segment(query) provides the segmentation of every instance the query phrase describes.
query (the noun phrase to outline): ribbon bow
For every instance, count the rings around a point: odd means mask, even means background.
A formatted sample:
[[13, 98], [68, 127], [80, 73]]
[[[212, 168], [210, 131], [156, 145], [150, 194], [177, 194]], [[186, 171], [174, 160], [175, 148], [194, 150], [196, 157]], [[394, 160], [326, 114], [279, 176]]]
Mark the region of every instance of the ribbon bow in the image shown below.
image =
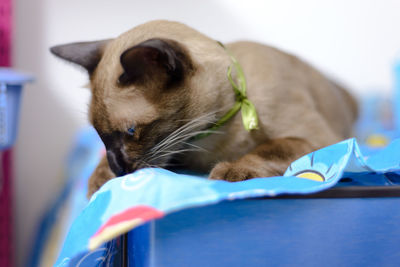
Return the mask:
[[[219, 128], [235, 115], [240, 109], [241, 111], [243, 124], [244, 128], [248, 131], [258, 129], [258, 116], [254, 104], [247, 98], [247, 94], [246, 92], [247, 88], [246, 81], [242, 67], [236, 59], [222, 43], [218, 42], [227, 52], [231, 59], [233, 66], [229, 66], [227, 71], [227, 75], [229, 82], [230, 82], [235, 93], [235, 102], [234, 106], [205, 133], [200, 134], [194, 137], [196, 140], [210, 135], [211, 133]], [[233, 67], [236, 69], [237, 83], [233, 80], [232, 75], [232, 71]]]

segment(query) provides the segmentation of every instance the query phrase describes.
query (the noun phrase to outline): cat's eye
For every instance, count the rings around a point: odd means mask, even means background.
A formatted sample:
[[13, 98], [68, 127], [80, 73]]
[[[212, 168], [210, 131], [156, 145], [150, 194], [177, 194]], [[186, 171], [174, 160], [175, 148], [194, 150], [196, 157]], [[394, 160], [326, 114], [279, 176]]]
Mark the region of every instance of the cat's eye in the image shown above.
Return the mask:
[[133, 124], [131, 127], [127, 129], [127, 133], [132, 136], [134, 135], [135, 131], [135, 127]]

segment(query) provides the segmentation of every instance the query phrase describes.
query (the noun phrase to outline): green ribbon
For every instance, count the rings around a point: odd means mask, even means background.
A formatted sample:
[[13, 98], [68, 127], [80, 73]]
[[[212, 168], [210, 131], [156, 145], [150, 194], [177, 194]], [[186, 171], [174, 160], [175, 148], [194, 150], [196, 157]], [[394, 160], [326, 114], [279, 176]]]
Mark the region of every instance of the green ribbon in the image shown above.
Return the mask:
[[194, 139], [197, 140], [206, 137], [210, 135], [224, 124], [236, 114], [240, 109], [241, 111], [243, 124], [244, 128], [248, 131], [258, 129], [258, 118], [256, 110], [254, 105], [247, 97], [246, 91], [247, 89], [245, 76], [242, 67], [236, 59], [222, 43], [218, 42], [227, 52], [231, 59], [233, 66], [236, 70], [237, 78], [237, 83], [233, 80], [232, 75], [232, 66], [228, 66], [227, 75], [229, 82], [230, 82], [235, 93], [235, 102], [234, 106], [205, 133], [200, 134], [195, 136]]

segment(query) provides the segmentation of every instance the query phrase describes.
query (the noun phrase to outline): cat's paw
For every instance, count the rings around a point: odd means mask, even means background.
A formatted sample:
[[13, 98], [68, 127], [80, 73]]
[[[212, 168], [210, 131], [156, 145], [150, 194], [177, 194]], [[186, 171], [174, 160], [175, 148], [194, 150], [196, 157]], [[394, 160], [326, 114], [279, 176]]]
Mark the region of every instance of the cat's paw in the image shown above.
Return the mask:
[[111, 171], [108, 165], [107, 159], [104, 157], [94, 171], [89, 179], [88, 183], [88, 187], [87, 198], [90, 199], [93, 194], [104, 184], [109, 180], [116, 177], [112, 171]]
[[252, 157], [248, 156], [234, 162], [221, 162], [216, 165], [210, 172], [209, 179], [218, 180], [223, 180], [233, 182], [246, 180], [259, 177], [265, 177], [278, 176], [282, 175], [286, 167], [286, 166], [276, 162], [266, 161], [261, 159], [257, 157]]
[[209, 176], [209, 179], [218, 180], [223, 180], [233, 182], [247, 180], [253, 178], [258, 177], [258, 172], [249, 166], [241, 166], [234, 163], [228, 162], [221, 162], [216, 165], [212, 170]]

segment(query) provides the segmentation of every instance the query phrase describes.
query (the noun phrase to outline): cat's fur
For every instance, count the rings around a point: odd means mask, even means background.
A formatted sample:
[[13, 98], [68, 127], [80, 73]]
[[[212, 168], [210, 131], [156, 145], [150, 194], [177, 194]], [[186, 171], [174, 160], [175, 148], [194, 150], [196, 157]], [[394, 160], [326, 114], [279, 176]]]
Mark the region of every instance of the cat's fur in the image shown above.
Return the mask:
[[[186, 168], [210, 173], [209, 178], [236, 181], [257, 177], [281, 175], [293, 160], [316, 149], [332, 144], [350, 136], [357, 113], [357, 107], [353, 98], [343, 89], [325, 77], [319, 72], [296, 57], [268, 46], [252, 42], [236, 42], [225, 45], [242, 66], [247, 80], [248, 97], [255, 105], [259, 118], [259, 129], [248, 132], [244, 129], [239, 112], [215, 133], [202, 139], [194, 141], [193, 136], [207, 129], [227, 112], [235, 102], [235, 94], [227, 78], [227, 69], [232, 63], [228, 53], [214, 40], [181, 23], [166, 21], [152, 21], [136, 27], [114, 39], [96, 42], [76, 43], [54, 47], [52, 53], [87, 68], [90, 76], [92, 95], [89, 111], [90, 120], [105, 144], [108, 160], [103, 158], [89, 181], [89, 196], [108, 180], [114, 177], [148, 166], [167, 166], [172, 162]], [[128, 131], [132, 124], [136, 127], [133, 136]]]

